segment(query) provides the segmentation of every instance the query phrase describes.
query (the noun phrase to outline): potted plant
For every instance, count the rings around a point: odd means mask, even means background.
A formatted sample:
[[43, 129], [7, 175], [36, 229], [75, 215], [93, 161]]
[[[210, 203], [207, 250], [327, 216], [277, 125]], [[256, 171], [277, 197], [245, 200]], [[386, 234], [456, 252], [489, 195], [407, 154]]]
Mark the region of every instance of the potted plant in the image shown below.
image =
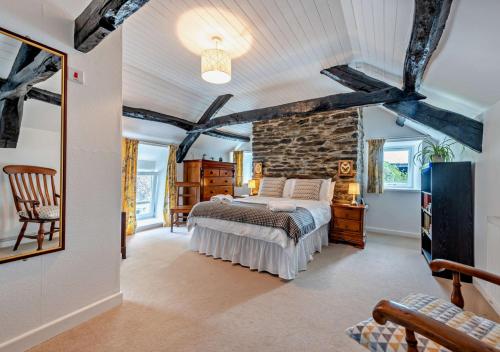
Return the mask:
[[422, 166], [430, 162], [449, 162], [454, 160], [455, 156], [451, 147], [456, 143], [456, 142], [446, 137], [442, 142], [435, 143], [432, 139], [425, 139], [419, 147], [418, 151], [414, 157], [414, 161], [419, 161]]

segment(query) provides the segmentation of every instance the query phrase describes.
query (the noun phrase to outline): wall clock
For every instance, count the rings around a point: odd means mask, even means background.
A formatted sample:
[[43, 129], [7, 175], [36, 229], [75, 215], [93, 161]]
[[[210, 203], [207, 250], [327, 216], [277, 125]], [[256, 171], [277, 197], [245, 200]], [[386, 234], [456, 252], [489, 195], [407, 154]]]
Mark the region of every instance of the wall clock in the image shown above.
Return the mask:
[[338, 175], [342, 177], [345, 176], [354, 176], [355, 174], [355, 172], [353, 166], [353, 161], [351, 160], [339, 160], [338, 165]]

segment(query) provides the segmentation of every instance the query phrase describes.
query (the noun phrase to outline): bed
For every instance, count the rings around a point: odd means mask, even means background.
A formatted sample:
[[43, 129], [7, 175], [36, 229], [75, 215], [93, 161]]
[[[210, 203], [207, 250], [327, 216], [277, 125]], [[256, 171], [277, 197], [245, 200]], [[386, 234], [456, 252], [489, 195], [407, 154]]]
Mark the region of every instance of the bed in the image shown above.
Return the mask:
[[[276, 197], [254, 196], [235, 200], [229, 205], [223, 205], [205, 204], [210, 202], [203, 202], [194, 207], [188, 219], [188, 229], [191, 235], [190, 249], [212, 257], [230, 261], [257, 271], [264, 271], [277, 275], [282, 279], [289, 280], [295, 279], [299, 272], [307, 269], [308, 262], [312, 260], [314, 252], [321, 252], [322, 246], [328, 246], [329, 225], [331, 218], [330, 202], [328, 199], [316, 200], [292, 199], [288, 197]], [[310, 222], [303, 221], [302, 234], [296, 234], [297, 226], [291, 230], [286, 227], [290, 219], [279, 218], [286, 226], [268, 226], [261, 224], [248, 214], [253, 212], [258, 214], [268, 208], [270, 204], [279, 204], [280, 202], [287, 203], [293, 202], [297, 207], [296, 211], [288, 213], [299, 217], [299, 224], [304, 218], [311, 217]], [[253, 221], [248, 221], [235, 215], [229, 216], [230, 210], [235, 209]], [[219, 213], [224, 216], [215, 216]]]

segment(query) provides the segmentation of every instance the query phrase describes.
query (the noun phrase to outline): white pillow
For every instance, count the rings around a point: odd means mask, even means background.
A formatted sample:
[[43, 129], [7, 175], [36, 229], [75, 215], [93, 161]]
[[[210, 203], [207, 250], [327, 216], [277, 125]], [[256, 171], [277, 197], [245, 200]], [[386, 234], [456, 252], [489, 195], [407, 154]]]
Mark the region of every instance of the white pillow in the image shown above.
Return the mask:
[[332, 182], [331, 182], [328, 195], [328, 200], [331, 204], [333, 201], [334, 194], [335, 188], [335, 186], [336, 182], [334, 181]]
[[285, 182], [285, 184], [283, 190], [283, 198], [291, 198], [292, 193], [294, 188], [295, 179], [287, 179]]
[[331, 178], [327, 179], [322, 179], [322, 181], [320, 191], [319, 200], [324, 201], [330, 201], [329, 194], [331, 182]]

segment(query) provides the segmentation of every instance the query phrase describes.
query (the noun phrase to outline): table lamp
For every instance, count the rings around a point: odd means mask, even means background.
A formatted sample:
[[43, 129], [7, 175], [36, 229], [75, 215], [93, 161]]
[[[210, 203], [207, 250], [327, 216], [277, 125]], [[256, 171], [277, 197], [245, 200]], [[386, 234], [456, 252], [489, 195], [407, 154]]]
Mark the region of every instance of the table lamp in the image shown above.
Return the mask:
[[356, 196], [360, 194], [360, 187], [359, 183], [349, 183], [348, 188], [348, 194], [353, 196], [351, 204], [353, 206], [357, 206], [358, 204], [356, 200]]
[[253, 195], [254, 193], [253, 191], [256, 187], [256, 181], [255, 179], [251, 179], [251, 181], [250, 179], [248, 183], [248, 187], [250, 190], [250, 195]]

